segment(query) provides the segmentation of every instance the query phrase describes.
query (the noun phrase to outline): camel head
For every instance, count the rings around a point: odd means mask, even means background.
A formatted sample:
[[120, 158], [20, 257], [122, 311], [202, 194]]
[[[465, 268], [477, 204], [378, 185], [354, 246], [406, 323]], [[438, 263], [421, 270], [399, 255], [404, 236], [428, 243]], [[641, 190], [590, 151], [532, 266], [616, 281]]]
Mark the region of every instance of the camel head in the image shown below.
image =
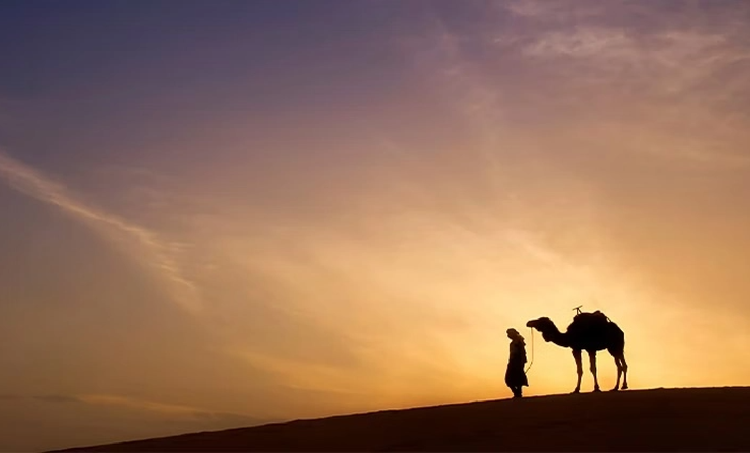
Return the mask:
[[542, 317], [537, 319], [528, 321], [526, 325], [527, 327], [535, 329], [542, 333], [542, 336], [546, 342], [551, 341], [553, 334], [559, 334], [559, 330], [551, 320], [547, 317]]

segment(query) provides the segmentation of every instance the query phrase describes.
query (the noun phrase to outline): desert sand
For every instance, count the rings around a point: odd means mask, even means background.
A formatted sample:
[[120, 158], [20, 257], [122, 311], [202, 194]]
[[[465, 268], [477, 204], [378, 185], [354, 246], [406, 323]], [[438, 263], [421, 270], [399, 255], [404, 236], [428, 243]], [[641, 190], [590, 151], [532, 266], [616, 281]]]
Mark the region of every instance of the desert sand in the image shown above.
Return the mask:
[[247, 451], [750, 451], [750, 386], [717, 388], [661, 389], [557, 395], [486, 401], [462, 404], [388, 411], [297, 421], [224, 431], [208, 432], [75, 449], [66, 451], [131, 452]]

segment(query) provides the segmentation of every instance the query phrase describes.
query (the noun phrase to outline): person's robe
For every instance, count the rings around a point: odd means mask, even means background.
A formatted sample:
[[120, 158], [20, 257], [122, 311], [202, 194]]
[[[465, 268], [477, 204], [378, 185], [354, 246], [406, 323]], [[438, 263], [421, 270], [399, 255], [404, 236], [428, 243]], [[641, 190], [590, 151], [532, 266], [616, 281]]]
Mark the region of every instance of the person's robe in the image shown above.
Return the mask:
[[518, 340], [513, 340], [510, 345], [510, 354], [505, 375], [505, 382], [508, 387], [528, 386], [528, 380], [524, 370], [524, 367], [527, 362], [524, 340], [520, 339]]

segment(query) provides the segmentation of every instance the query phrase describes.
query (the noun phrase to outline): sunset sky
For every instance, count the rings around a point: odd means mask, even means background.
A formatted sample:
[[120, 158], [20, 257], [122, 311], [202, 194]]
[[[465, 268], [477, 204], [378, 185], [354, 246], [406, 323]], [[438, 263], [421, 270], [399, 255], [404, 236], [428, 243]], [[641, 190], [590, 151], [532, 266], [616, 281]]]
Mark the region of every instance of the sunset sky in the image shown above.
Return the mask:
[[[509, 397], [503, 378], [508, 351], [505, 328], [515, 327], [531, 341], [527, 320], [548, 315], [564, 330], [576, 306], [603, 311], [624, 329], [631, 388], [750, 385], [750, 1], [509, 0], [505, 1], [340, 0], [3, 1], [0, 7], [0, 451], [67, 447], [343, 413]], [[528, 395], [570, 392], [576, 384], [572, 353], [536, 336]], [[598, 355], [602, 387], [614, 386], [615, 365], [608, 353]], [[586, 371], [582, 390], [590, 391], [594, 382]]]

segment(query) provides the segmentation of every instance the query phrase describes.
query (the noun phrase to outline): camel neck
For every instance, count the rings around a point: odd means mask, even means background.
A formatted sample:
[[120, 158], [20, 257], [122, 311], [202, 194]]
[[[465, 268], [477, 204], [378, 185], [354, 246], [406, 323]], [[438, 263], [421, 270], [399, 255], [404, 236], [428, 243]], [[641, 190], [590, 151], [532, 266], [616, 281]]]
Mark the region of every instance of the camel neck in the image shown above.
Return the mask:
[[570, 345], [566, 334], [559, 331], [559, 329], [553, 324], [552, 328], [547, 333], [543, 334], [545, 340], [550, 341], [560, 346], [565, 347], [569, 347]]

